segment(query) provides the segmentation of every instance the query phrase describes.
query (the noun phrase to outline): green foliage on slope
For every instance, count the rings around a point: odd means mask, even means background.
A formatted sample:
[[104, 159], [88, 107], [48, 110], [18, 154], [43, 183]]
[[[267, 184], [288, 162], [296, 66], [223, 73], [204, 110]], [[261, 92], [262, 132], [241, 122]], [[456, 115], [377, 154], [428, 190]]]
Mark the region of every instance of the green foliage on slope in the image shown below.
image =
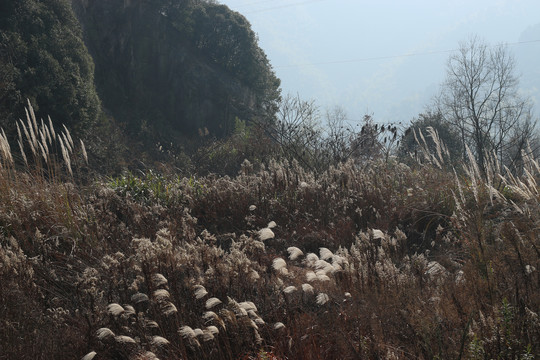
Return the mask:
[[15, 119], [24, 118], [24, 107], [28, 98], [38, 111], [38, 117], [50, 116], [55, 123], [64, 124], [77, 133], [83, 133], [96, 123], [100, 110], [100, 104], [93, 82], [94, 66], [91, 58], [82, 40], [82, 32], [68, 0], [5, 0], [0, 3], [0, 122], [4, 128], [13, 129]]
[[149, 135], [152, 141], [159, 138], [161, 142], [176, 139], [178, 135], [192, 135], [205, 128], [214, 136], [222, 136], [230, 133], [234, 128], [234, 121], [236, 117], [248, 120], [268, 120], [275, 112], [279, 95], [279, 81], [275, 76], [264, 53], [257, 45], [257, 39], [248, 22], [243, 16], [230, 10], [225, 6], [203, 1], [112, 1], [92, 2], [74, 1], [74, 7], [84, 27], [86, 41], [96, 64], [96, 81], [103, 103], [116, 119], [128, 124], [128, 128], [134, 133]]

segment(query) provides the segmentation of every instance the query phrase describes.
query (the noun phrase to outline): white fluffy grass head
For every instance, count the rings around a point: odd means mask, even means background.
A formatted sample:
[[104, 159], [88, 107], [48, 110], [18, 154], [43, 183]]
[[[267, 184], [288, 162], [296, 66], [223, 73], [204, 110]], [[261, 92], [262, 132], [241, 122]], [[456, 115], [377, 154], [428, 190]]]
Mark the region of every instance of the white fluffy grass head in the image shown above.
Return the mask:
[[98, 354], [94, 351], [92, 351], [90, 352], [84, 356], [81, 360], [90, 360], [94, 359], [94, 357]]
[[210, 326], [209, 326], [204, 330], [208, 330], [211, 334], [215, 335], [219, 334], [219, 331], [217, 327], [212, 325]]
[[120, 305], [116, 303], [112, 303], [107, 306], [107, 312], [112, 315], [114, 316], [118, 316], [120, 315], [124, 312], [124, 308]]
[[136, 344], [136, 341], [132, 338], [128, 336], [122, 335], [120, 335], [115, 337], [116, 342], [123, 344]]
[[157, 273], [152, 276], [152, 279], [154, 286], [158, 287], [167, 285], [168, 281], [162, 274], [158, 273]]
[[269, 228], [264, 228], [259, 231], [259, 239], [262, 241], [273, 239], [275, 236], [274, 232]]
[[272, 265], [275, 270], [280, 272], [284, 269], [286, 269], [287, 265], [284, 259], [280, 258], [275, 258], [273, 261]]
[[115, 337], [115, 334], [108, 328], [101, 328], [96, 331], [96, 335], [99, 340], [103, 340], [111, 337]]
[[319, 258], [316, 254], [312, 253], [308, 253], [310, 254], [307, 254], [305, 261], [308, 267], [309, 266], [314, 266], [314, 265], [319, 259]]
[[173, 314], [177, 313], [177, 309], [175, 305], [173, 303], [169, 302], [167, 302], [162, 308], [162, 313], [167, 316], [173, 315]]
[[159, 347], [167, 345], [170, 343], [168, 340], [163, 337], [159, 336], [153, 336], [151, 342], [154, 345]]
[[153, 292], [155, 293], [153, 294], [155, 299], [160, 301], [162, 300], [166, 300], [170, 298], [170, 293], [165, 289], [159, 289]]
[[147, 302], [149, 301], [149, 299], [147, 295], [143, 293], [135, 293], [135, 294], [131, 296], [131, 301], [135, 304], [137, 304]]
[[251, 311], [257, 311], [257, 307], [256, 306], [253, 302], [249, 301], [244, 301], [246, 302], [242, 302], [238, 303], [239, 306], [247, 311], [253, 310]]
[[302, 256], [303, 256], [303, 254], [302, 250], [297, 247], [290, 247], [286, 249], [289, 254], [289, 259], [291, 260], [295, 260]]
[[214, 339], [214, 334], [212, 334], [212, 332], [207, 329], [205, 329], [201, 331], [203, 331], [202, 340], [205, 342], [210, 341]]
[[210, 309], [222, 303], [222, 301], [215, 297], [212, 297], [206, 301], [205, 305], [207, 309]]
[[182, 326], [178, 331], [180, 335], [184, 338], [189, 339], [193, 339], [197, 336], [196, 335], [194, 331], [191, 327], [187, 326]]
[[316, 301], [318, 305], [322, 305], [326, 304], [329, 300], [329, 296], [327, 294], [323, 293], [319, 293], [316, 298]]
[[200, 285], [195, 285], [194, 288], [195, 289], [194, 294], [196, 298], [196, 299], [200, 299], [207, 295], [208, 293], [204, 286]]
[[312, 271], [308, 271], [306, 274], [306, 278], [308, 282], [312, 282], [318, 280], [317, 275]]
[[276, 227], [278, 225], [274, 222], [276, 221], [272, 221], [268, 223], [267, 228], [271, 229]]
[[282, 291], [287, 294], [288, 294], [292, 293], [298, 289], [294, 286], [289, 286], [287, 287]]
[[332, 258], [334, 255], [328, 248], [322, 247], [320, 249], [320, 259], [325, 260], [327, 260], [332, 259]]
[[372, 232], [373, 239], [384, 239], [384, 234], [381, 230], [375, 229], [373, 229]]
[[219, 318], [217, 314], [215, 312], [211, 311], [206, 311], [202, 316], [205, 321], [209, 321], [216, 320]]
[[305, 283], [303, 284], [302, 285], [302, 289], [304, 293], [309, 294], [313, 294], [314, 290], [313, 286], [309, 284]]
[[281, 322], [276, 322], [273, 326], [274, 329], [277, 330], [284, 328], [285, 328], [285, 325]]

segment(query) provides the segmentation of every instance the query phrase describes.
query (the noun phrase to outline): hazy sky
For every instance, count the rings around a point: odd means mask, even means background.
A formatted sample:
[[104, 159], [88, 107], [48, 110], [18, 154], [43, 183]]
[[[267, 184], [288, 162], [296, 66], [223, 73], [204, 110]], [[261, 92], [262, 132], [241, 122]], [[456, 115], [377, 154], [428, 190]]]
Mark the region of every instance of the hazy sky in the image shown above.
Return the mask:
[[[260, 47], [265, 51], [282, 83], [283, 93], [298, 93], [302, 98], [313, 99], [323, 109], [338, 105], [344, 108], [351, 120], [361, 119], [364, 114], [372, 112], [378, 121], [407, 121], [424, 110], [444, 77], [446, 60], [452, 50], [458, 48], [458, 43], [472, 34], [478, 35], [490, 43], [516, 43], [527, 28], [540, 23], [540, 1], [536, 0], [466, 0], [441, 1], [433, 0], [371, 0], [222, 0], [220, 2], [245, 15], [258, 35]], [[534, 48], [539, 54], [540, 42], [510, 45], [509, 50], [515, 51], [522, 47]], [[537, 95], [540, 83], [535, 89]]]

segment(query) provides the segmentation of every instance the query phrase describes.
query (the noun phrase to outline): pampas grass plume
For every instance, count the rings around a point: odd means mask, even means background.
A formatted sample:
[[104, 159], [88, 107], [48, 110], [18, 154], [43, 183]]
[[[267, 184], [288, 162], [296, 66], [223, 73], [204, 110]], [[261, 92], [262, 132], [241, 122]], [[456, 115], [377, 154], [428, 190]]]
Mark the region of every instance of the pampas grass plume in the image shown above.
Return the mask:
[[274, 232], [269, 228], [264, 228], [259, 231], [259, 238], [262, 242], [263, 241], [270, 239], [273, 239], [275, 236]]
[[276, 322], [273, 327], [276, 330], [280, 329], [285, 328], [285, 325], [281, 322]]
[[124, 312], [124, 308], [120, 305], [116, 303], [112, 303], [107, 306], [107, 312], [114, 316], [117, 316], [123, 313]]
[[323, 293], [319, 293], [316, 298], [316, 301], [318, 305], [323, 305], [329, 301], [329, 298], [327, 294]]
[[314, 287], [309, 284], [306, 283], [302, 284], [302, 289], [304, 293], [312, 294], [314, 291]]
[[222, 301], [215, 297], [213, 297], [207, 300], [205, 305], [207, 309], [210, 309], [222, 303]]
[[200, 285], [195, 285], [194, 287], [195, 291], [194, 294], [196, 298], [196, 299], [200, 299], [207, 295], [208, 293], [204, 286]]
[[273, 267], [276, 271], [280, 271], [285, 268], [286, 268], [287, 265], [285, 261], [281, 258], [275, 258], [273, 261], [272, 265]]
[[101, 328], [96, 331], [96, 335], [99, 340], [102, 340], [109, 337], [113, 337], [116, 335], [108, 328]]
[[163, 314], [167, 316], [177, 313], [177, 309], [175, 305], [173, 303], [169, 302], [165, 304], [162, 309]]
[[283, 291], [284, 293], [289, 294], [297, 290], [298, 289], [294, 286], [290, 286], [286, 287]]
[[157, 300], [165, 300], [170, 298], [170, 293], [165, 289], [159, 289], [155, 291], [154, 292], [154, 298]]
[[320, 249], [320, 259], [324, 260], [328, 260], [332, 258], [334, 255], [328, 248], [322, 247]]
[[162, 274], [157, 273], [152, 276], [152, 281], [153, 279], [154, 286], [158, 287], [167, 285], [168, 281]]
[[289, 254], [289, 259], [291, 260], [295, 260], [299, 258], [301, 256], [303, 256], [303, 254], [302, 250], [297, 247], [290, 247], [286, 249]]
[[312, 282], [318, 280], [317, 276], [314, 271], [310, 271], [306, 273], [306, 278], [308, 282]]
[[118, 335], [120, 336], [116, 336], [115, 339], [118, 343], [127, 344], [135, 344], [136, 342], [134, 339], [128, 336], [122, 335]]
[[372, 232], [373, 239], [382, 239], [384, 238], [384, 234], [381, 230], [375, 229], [373, 229]]
[[153, 336], [151, 343], [156, 346], [164, 346], [169, 344], [170, 342], [166, 339], [160, 336]]
[[98, 354], [94, 351], [92, 351], [90, 352], [84, 356], [81, 360], [91, 360]]
[[187, 326], [183, 326], [179, 329], [179, 333], [183, 338], [192, 339], [196, 337], [196, 335], [194, 331], [191, 327]]

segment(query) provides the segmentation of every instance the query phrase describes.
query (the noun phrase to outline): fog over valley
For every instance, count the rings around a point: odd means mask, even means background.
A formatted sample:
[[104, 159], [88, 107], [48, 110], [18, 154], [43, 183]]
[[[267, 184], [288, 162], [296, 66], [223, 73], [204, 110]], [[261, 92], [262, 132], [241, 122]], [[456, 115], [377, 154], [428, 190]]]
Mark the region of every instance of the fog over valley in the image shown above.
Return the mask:
[[453, 49], [457, 49], [460, 42], [475, 34], [492, 45], [506, 43], [516, 59], [516, 74], [521, 74], [521, 90], [536, 100], [535, 113], [540, 115], [540, 76], [537, 64], [540, 57], [540, 3], [532, 0], [522, 1], [389, 1], [320, 0], [316, 1], [285, 0], [271, 1], [225, 0], [220, 2], [245, 15], [259, 37], [259, 44], [267, 54], [281, 82], [284, 93], [300, 94], [301, 98], [314, 99], [321, 108], [342, 106], [351, 120], [360, 120], [365, 113], [372, 113], [377, 120], [383, 122], [407, 121], [424, 111], [444, 79], [447, 59]]

